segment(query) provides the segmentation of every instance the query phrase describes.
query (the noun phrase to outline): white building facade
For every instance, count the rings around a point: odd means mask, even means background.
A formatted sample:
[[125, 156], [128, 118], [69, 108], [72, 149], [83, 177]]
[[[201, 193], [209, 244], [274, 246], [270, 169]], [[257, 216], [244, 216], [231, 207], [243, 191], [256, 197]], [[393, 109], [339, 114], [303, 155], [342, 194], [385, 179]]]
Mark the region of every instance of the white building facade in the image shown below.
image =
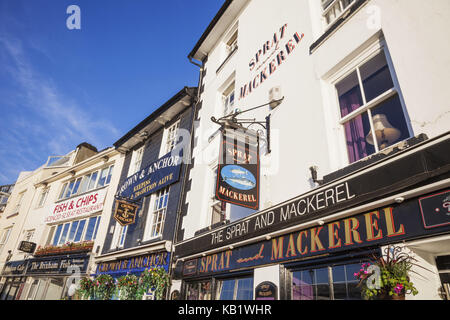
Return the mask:
[[[450, 218], [447, 213], [449, 190], [449, 148], [450, 93], [445, 89], [450, 47], [444, 32], [449, 27], [450, 5], [447, 1], [315, 0], [273, 2], [269, 0], [227, 0], [189, 55], [190, 60], [200, 66], [199, 106], [193, 153], [194, 164], [189, 173], [189, 186], [186, 190], [186, 212], [180, 223], [183, 236], [175, 246], [176, 269], [172, 290], [178, 290], [184, 299], [261, 299], [268, 287], [273, 299], [361, 299], [353, 273], [358, 270], [372, 249], [382, 255], [387, 245], [402, 243], [429, 271], [421, 271], [421, 277], [411, 276], [419, 291], [417, 296], [408, 295], [406, 299], [448, 299], [448, 265], [450, 250]], [[218, 124], [212, 120], [258, 107], [235, 118], [261, 122], [248, 127], [247, 135], [260, 129], [259, 144], [258, 210], [251, 210], [217, 200], [215, 194], [221, 135]], [[298, 288], [307, 283], [307, 293]], [[432, 216], [436, 208], [442, 214]], [[267, 105], [278, 100], [279, 106]]]
[[[107, 224], [101, 223], [102, 219], [109, 220], [122, 164], [124, 158], [113, 148], [108, 148], [99, 152], [93, 147], [84, 143], [77, 147], [62, 167], [45, 167], [39, 171], [49, 171], [46, 175], [29, 175], [35, 179], [26, 183], [30, 199], [18, 215], [19, 220], [13, 225], [8, 247], [11, 251], [8, 259], [2, 258], [2, 288], [1, 299], [6, 300], [54, 300], [71, 298], [81, 277], [91, 275], [94, 262], [94, 256], [100, 252], [107, 230]], [[21, 191], [20, 178], [17, 185]]]

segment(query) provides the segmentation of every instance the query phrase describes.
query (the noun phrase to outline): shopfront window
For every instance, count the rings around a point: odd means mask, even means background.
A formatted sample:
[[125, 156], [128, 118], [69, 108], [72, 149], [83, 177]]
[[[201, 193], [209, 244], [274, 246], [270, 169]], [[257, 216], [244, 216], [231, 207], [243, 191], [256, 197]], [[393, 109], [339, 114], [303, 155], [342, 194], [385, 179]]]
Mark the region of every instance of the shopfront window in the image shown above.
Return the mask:
[[358, 264], [353, 264], [329, 266], [318, 268], [307, 268], [300, 270], [296, 270], [292, 272], [291, 294], [292, 300], [361, 300], [361, 290], [357, 286], [358, 282], [353, 274], [360, 270], [361, 266], [358, 262]]
[[188, 283], [187, 286], [187, 295], [186, 300], [211, 300], [211, 281], [201, 281], [203, 282], [198, 282]]
[[219, 300], [253, 300], [253, 277], [245, 277], [247, 278], [229, 279], [221, 280], [217, 280], [216, 293], [216, 298]]

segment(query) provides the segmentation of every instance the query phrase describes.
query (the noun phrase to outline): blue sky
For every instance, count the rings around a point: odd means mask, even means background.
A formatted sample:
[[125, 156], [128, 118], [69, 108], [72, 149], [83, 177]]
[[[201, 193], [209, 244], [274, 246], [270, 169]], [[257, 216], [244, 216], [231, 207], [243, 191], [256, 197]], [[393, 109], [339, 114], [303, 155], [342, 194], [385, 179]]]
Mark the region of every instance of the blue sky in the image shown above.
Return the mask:
[[[199, 68], [189, 63], [187, 56], [223, 3], [223, 0], [162, 0], [0, 0], [0, 185], [14, 183], [20, 171], [32, 171], [46, 162], [48, 156], [66, 154], [82, 142], [91, 143], [100, 150], [112, 144], [185, 86], [197, 86]], [[75, 4], [81, 8], [81, 30], [69, 30], [66, 25], [68, 6]]]

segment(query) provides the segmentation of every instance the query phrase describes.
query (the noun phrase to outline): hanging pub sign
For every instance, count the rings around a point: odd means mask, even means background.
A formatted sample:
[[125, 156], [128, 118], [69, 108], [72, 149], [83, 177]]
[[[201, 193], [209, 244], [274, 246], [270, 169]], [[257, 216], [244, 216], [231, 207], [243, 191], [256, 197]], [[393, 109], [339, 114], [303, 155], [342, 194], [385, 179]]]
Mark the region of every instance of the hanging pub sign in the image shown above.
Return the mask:
[[216, 189], [216, 199], [240, 206], [257, 210], [259, 207], [259, 143], [257, 135], [247, 134], [237, 130], [224, 130], [222, 137], [217, 174]]
[[269, 281], [266, 281], [261, 283], [256, 287], [255, 292], [255, 300], [277, 300], [277, 290], [278, 292], [277, 286], [273, 283]]
[[129, 225], [134, 224], [136, 216], [139, 206], [137, 205], [132, 204], [122, 200], [117, 200], [116, 203], [114, 215], [114, 219], [123, 227]]
[[30, 253], [34, 253], [34, 252], [36, 248], [36, 243], [31, 242], [27, 241], [21, 241], [19, 245], [18, 251], [19, 250], [23, 252]]
[[170, 152], [158, 160], [152, 163], [148, 166], [129, 177], [119, 186], [117, 196], [136, 201], [140, 199], [178, 181], [179, 177], [182, 160], [182, 149], [177, 156], [171, 152]]

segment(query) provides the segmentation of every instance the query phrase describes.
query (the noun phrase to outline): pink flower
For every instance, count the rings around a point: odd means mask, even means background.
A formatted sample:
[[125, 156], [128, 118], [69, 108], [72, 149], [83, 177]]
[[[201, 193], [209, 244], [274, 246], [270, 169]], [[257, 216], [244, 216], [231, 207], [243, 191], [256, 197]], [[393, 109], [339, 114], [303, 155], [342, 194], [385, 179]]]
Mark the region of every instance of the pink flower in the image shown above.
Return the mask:
[[397, 295], [401, 293], [402, 292], [404, 288], [402, 284], [397, 284], [397, 285], [394, 289], [394, 291]]

